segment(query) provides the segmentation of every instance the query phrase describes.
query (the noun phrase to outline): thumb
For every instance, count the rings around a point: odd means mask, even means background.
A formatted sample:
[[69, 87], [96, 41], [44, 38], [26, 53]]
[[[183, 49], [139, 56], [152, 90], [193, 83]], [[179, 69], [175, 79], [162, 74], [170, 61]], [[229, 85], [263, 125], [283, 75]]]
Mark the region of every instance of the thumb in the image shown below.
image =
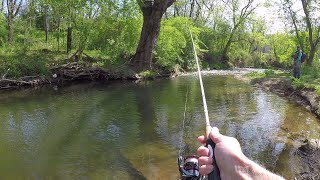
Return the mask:
[[209, 135], [210, 139], [215, 143], [217, 144], [217, 143], [221, 142], [223, 137], [224, 137], [221, 133], [220, 135], [219, 129], [216, 127], [212, 127], [211, 131]]

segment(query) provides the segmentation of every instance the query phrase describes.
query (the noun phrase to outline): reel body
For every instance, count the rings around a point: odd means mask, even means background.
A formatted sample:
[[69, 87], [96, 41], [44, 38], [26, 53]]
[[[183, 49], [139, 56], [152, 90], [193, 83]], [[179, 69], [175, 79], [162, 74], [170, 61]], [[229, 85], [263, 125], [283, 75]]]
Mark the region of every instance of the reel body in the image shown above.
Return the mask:
[[202, 178], [199, 172], [199, 169], [198, 156], [188, 156], [184, 158], [181, 155], [178, 159], [178, 164], [180, 175], [180, 179], [183, 180], [201, 180]]

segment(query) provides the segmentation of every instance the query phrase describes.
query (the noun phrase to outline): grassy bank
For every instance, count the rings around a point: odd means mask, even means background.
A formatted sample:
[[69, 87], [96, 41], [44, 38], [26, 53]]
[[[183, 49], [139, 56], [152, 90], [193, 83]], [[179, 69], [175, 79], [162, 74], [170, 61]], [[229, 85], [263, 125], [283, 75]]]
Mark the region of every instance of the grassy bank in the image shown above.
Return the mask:
[[261, 73], [259, 72], [253, 72], [246, 75], [246, 77], [250, 79], [250, 80], [268, 78], [278, 78], [287, 79], [291, 84], [293, 88], [298, 89], [312, 89], [316, 91], [319, 96], [320, 96], [320, 66], [309, 66], [304, 65], [302, 68], [301, 78], [299, 79], [294, 78], [291, 71], [276, 70], [268, 69]]

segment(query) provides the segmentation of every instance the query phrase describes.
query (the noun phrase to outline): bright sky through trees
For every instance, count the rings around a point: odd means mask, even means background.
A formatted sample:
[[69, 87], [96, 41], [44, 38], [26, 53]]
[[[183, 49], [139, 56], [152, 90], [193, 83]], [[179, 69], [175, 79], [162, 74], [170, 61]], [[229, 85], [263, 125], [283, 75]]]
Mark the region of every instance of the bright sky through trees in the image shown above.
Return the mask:
[[262, 4], [256, 9], [256, 13], [258, 17], [265, 20], [267, 24], [267, 27], [268, 33], [273, 34], [282, 31], [284, 31], [285, 27], [283, 20], [279, 16], [279, 9], [280, 9], [275, 3], [275, 1], [271, 0], [272, 1], [268, 1], [268, 6], [264, 6], [265, 0], [256, 0], [257, 2]]

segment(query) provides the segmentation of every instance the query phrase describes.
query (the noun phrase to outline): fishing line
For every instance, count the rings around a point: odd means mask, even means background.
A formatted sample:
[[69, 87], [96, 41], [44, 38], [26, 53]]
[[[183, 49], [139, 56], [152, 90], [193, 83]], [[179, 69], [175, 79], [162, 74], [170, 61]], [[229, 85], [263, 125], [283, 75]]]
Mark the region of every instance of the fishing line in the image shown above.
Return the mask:
[[183, 157], [182, 154], [182, 146], [184, 134], [186, 117], [187, 107], [189, 90], [189, 86], [188, 86], [185, 98], [185, 102], [183, 118], [181, 132], [181, 137], [179, 149], [178, 160], [178, 164], [180, 175], [180, 180], [200, 180], [203, 178], [202, 177], [199, 172], [199, 169], [198, 156], [193, 155], [191, 156], [187, 156]]
[[181, 156], [182, 148], [182, 144], [184, 133], [185, 122], [186, 118], [187, 105], [188, 99], [189, 87], [188, 85], [187, 90], [185, 98], [186, 98], [185, 101], [184, 112], [182, 124], [181, 138], [179, 148], [179, 152], [178, 156]]
[[[211, 127], [209, 118], [208, 111], [205, 94], [204, 89], [199, 62], [193, 37], [190, 27], [187, 26], [187, 23], [185, 23], [189, 30], [192, 42], [194, 54], [196, 61], [199, 79], [204, 110], [206, 123], [206, 146], [209, 150], [210, 154], [209, 153], [209, 157], [213, 159], [213, 163], [214, 169], [208, 176], [208, 180], [220, 180], [221, 178], [219, 169], [215, 162], [215, 158], [214, 153], [215, 143], [209, 138], [210, 130], [211, 132]], [[191, 156], [183, 157], [181, 156], [182, 146], [182, 142], [184, 130], [186, 115], [188, 92], [187, 90], [186, 97], [185, 106], [184, 117], [182, 125], [182, 132], [180, 146], [179, 150], [178, 165], [180, 173], [180, 178], [184, 180], [201, 180], [205, 178], [206, 177], [201, 176], [199, 172], [199, 167], [198, 156]]]
[[198, 73], [198, 76], [199, 78], [201, 91], [203, 104], [205, 116], [206, 124], [206, 126], [210, 126], [210, 124], [208, 112], [206, 100], [204, 89], [201, 73], [201, 71], [198, 58], [196, 50], [194, 41], [192, 33], [189, 27], [189, 30], [193, 46], [194, 54], [196, 61]]

